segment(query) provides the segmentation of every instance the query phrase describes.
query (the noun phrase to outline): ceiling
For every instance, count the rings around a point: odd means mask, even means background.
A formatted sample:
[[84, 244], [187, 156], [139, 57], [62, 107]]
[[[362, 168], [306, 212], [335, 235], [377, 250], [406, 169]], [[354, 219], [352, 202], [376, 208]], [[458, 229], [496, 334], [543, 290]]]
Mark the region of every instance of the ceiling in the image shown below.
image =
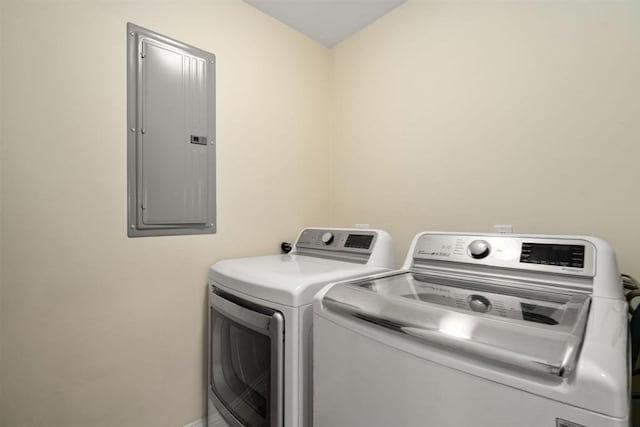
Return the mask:
[[270, 15], [280, 21], [303, 33], [329, 48], [334, 46], [401, 4], [408, 0], [243, 0], [247, 3]]

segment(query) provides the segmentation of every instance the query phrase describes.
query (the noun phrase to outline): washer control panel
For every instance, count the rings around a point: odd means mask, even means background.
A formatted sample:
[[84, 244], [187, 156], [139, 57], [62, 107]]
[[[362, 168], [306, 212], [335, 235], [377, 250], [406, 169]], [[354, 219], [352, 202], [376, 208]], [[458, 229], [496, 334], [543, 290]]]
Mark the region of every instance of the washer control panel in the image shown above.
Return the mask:
[[300, 248], [319, 250], [349, 252], [370, 254], [374, 246], [377, 235], [375, 231], [367, 230], [348, 231], [344, 230], [318, 229], [306, 229], [301, 233], [295, 245]]
[[416, 244], [413, 256], [414, 262], [422, 260], [435, 260], [527, 270], [586, 276], [595, 276], [595, 259], [596, 253], [594, 245], [589, 241], [577, 239], [568, 239], [538, 236], [508, 235], [475, 235], [453, 234], [425, 233], [420, 236]]

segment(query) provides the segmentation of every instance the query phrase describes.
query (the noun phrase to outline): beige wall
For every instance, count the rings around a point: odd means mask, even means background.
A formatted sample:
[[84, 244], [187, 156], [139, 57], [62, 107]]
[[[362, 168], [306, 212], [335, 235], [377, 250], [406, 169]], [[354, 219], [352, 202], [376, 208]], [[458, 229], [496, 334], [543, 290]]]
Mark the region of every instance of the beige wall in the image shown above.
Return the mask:
[[[8, 2], [2, 22], [2, 103], [4, 113], [2, 181], [6, 183], [2, 200], [2, 303], [0, 314], [2, 348], [0, 426], [129, 426], [178, 427], [204, 415], [205, 287], [207, 267], [218, 259], [277, 252], [280, 241], [294, 239], [301, 226], [327, 223], [327, 180], [322, 165], [327, 161], [328, 51], [238, 0], [151, 2], [64, 1], [34, 2]], [[217, 235], [129, 239], [126, 235], [126, 21], [160, 32], [217, 54], [218, 230]]]
[[617, 249], [622, 270], [640, 276], [640, 192], [640, 7], [636, 1], [509, 1], [429, 2], [412, 0], [332, 50], [332, 97], [335, 128], [332, 194], [333, 218], [338, 225], [365, 222], [389, 230], [394, 237], [398, 258], [402, 260], [412, 236], [422, 230], [491, 231], [494, 224], [512, 224], [517, 232], [594, 234], [610, 241]]
[[[3, 89], [4, 59], [4, 44], [2, 26], [4, 14], [4, 2], [0, 0], [0, 400], [2, 399], [3, 391], [2, 371], [3, 361], [3, 350], [4, 346], [3, 333], [3, 325], [4, 321], [2, 315], [3, 300], [2, 297], [3, 293], [2, 280], [2, 217], [3, 215], [2, 202], [3, 177], [2, 171], [3, 159], [2, 154], [4, 151], [4, 138], [3, 129], [4, 117], [3, 113], [4, 95]], [[2, 419], [0, 415], [0, 425]], [[0, 402], [0, 411], [2, 406]]]

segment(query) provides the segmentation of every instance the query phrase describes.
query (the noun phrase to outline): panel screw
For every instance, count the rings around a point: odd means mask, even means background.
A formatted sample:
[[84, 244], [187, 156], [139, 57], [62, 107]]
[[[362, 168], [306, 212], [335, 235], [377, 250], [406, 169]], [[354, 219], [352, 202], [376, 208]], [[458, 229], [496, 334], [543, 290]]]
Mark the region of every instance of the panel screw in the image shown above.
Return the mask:
[[137, 130], [134, 128], [130, 128], [131, 133], [132, 132], [135, 132]]
[[135, 229], [136, 228], [135, 225], [131, 224], [133, 225], [130, 225], [131, 230], [132, 229]]
[[209, 227], [213, 227], [215, 225], [213, 224], [209, 224]]
[[134, 32], [130, 32], [130, 36], [132, 37], [136, 34]]
[[214, 143], [213, 139], [212, 141], [211, 139], [210, 144], [213, 145]]

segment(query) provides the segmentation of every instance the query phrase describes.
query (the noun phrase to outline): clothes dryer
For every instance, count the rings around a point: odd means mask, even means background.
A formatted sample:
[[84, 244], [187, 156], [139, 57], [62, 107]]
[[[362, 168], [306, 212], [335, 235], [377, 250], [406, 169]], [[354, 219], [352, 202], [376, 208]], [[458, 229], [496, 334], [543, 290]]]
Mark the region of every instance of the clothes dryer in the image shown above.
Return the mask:
[[393, 268], [393, 251], [389, 234], [381, 230], [310, 228], [302, 230], [289, 254], [235, 259], [220, 261], [211, 267], [209, 273], [209, 353], [208, 426], [255, 427], [299, 427], [311, 425], [312, 388], [311, 379], [313, 296], [327, 283], [376, 274]]

